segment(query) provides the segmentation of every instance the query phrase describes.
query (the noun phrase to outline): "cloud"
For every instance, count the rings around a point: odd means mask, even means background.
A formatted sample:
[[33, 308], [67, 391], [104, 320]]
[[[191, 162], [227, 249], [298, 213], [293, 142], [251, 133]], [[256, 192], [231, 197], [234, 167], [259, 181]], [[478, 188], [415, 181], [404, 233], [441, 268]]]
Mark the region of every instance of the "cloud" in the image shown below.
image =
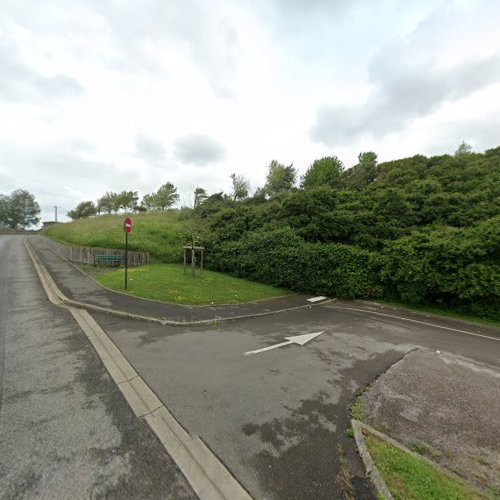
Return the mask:
[[62, 98], [66, 97], [77, 96], [83, 92], [83, 87], [75, 80], [69, 76], [57, 73], [48, 77], [43, 75], [23, 64], [15, 48], [9, 44], [4, 43], [0, 43], [0, 95], [4, 99], [19, 101], [30, 101], [44, 99]]
[[151, 138], [141, 134], [136, 137], [135, 146], [136, 144], [136, 155], [143, 159], [151, 165], [156, 166], [164, 161], [166, 157], [166, 152], [164, 148], [161, 143]]
[[214, 140], [207, 135], [197, 134], [193, 134], [180, 137], [175, 144], [175, 155], [178, 160], [182, 162], [203, 166], [220, 161], [224, 158], [225, 154], [224, 149]]
[[461, 99], [487, 86], [500, 81], [500, 56], [495, 55], [478, 61], [471, 61], [448, 68], [434, 68], [423, 65], [410, 67], [409, 65], [392, 60], [391, 64], [392, 68], [378, 69], [372, 73], [372, 81], [376, 85], [374, 91], [366, 102], [362, 104], [335, 106], [326, 106], [318, 110], [315, 124], [310, 133], [312, 139], [330, 146], [347, 143], [358, 136], [369, 135], [380, 138], [392, 132], [396, 132], [405, 127], [417, 118], [433, 113], [444, 103]]
[[160, 74], [164, 69], [166, 51], [173, 49], [189, 58], [198, 71], [204, 76], [208, 84], [217, 96], [226, 98], [234, 96], [237, 60], [237, 50], [239, 41], [237, 21], [230, 15], [233, 6], [225, 0], [215, 0], [209, 3], [199, 0], [184, 0], [180, 2], [166, 2], [155, 0], [144, 0], [139, 3], [133, 0], [126, 0], [119, 2], [103, 2], [99, 0], [92, 0], [93, 11], [108, 24], [107, 28], [114, 41], [115, 63], [119, 69], [131, 71], [149, 71]]

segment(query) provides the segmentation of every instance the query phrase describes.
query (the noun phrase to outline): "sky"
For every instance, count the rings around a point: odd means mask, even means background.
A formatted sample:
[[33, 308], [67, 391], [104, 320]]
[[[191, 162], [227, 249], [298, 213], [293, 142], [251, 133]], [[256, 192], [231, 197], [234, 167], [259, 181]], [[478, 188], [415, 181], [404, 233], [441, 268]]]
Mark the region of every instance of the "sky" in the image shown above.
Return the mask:
[[347, 168], [355, 164], [360, 151], [375, 151], [380, 162], [420, 154], [430, 155], [452, 153], [463, 140], [479, 152], [500, 145], [500, 1], [494, 0], [251, 0], [0, 0], [0, 193], [7, 194], [20, 187], [34, 194], [42, 209], [42, 220], [54, 220], [54, 206], [58, 207], [59, 220], [81, 201], [96, 200], [107, 191], [134, 190], [142, 196], [171, 181], [178, 188], [181, 206], [193, 205], [193, 190], [199, 186], [211, 193], [231, 190], [231, 173], [241, 174], [249, 180], [252, 190], [264, 185], [270, 160], [294, 165], [302, 176], [315, 159], [335, 154]]

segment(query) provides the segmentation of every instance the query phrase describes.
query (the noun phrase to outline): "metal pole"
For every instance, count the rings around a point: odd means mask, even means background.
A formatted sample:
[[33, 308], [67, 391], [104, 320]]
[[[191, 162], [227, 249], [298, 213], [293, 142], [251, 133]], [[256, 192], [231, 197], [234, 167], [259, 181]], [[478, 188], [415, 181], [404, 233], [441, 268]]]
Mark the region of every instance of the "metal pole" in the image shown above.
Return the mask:
[[195, 253], [194, 246], [192, 246], [191, 249], [191, 263], [192, 277], [195, 277]]
[[126, 230], [125, 235], [126, 233], [125, 244], [125, 290], [127, 290], [128, 282], [128, 233]]

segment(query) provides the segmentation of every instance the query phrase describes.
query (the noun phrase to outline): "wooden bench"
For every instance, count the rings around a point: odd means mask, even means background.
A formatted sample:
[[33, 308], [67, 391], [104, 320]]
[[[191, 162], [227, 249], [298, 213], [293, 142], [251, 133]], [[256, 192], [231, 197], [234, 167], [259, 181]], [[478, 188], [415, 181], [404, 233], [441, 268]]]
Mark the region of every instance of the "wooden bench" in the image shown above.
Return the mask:
[[123, 258], [122, 256], [118, 255], [96, 255], [94, 259], [94, 263], [97, 264], [102, 264], [107, 265], [118, 266], [122, 264]]

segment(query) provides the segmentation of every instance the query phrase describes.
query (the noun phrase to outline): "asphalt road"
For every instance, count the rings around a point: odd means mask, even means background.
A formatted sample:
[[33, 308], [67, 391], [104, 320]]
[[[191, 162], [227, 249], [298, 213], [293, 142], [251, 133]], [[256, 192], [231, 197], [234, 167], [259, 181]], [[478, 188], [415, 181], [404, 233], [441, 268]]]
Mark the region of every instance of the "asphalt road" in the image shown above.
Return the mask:
[[[425, 318], [421, 315], [339, 301], [319, 307], [215, 326], [191, 328], [167, 327], [100, 314], [93, 315], [146, 381], [185, 427], [202, 438], [255, 498], [278, 499], [362, 498], [370, 497], [353, 441], [345, 435], [349, 422], [348, 408], [357, 392], [407, 353], [421, 346], [471, 358], [498, 368], [500, 364], [500, 330], [472, 326], [453, 320]], [[304, 346], [291, 345], [249, 356], [243, 353], [282, 342], [289, 336], [320, 331], [325, 332]]]
[[196, 498], [187, 482], [157, 439], [143, 422], [136, 418], [101, 364], [100, 360], [69, 312], [50, 303], [42, 289], [22, 242], [22, 237], [0, 236], [0, 499], [34, 498], [173, 498]]
[[[406, 354], [420, 347], [451, 353], [485, 363], [497, 372], [500, 366], [500, 330], [475, 326], [451, 320], [432, 318], [373, 305], [337, 301], [316, 307], [206, 327], [170, 327], [103, 314], [92, 314], [148, 384], [187, 430], [199, 436], [256, 499], [373, 498], [352, 439], [345, 433], [349, 425], [348, 409], [358, 392]], [[0, 497], [29, 497], [183, 498], [193, 496], [188, 484], [147, 428], [132, 414], [69, 313], [48, 303], [19, 239], [0, 236], [0, 347], [0, 355], [5, 351], [2, 403], [0, 410]], [[305, 346], [289, 345], [248, 356], [244, 353], [282, 343], [288, 336], [324, 331]]]

